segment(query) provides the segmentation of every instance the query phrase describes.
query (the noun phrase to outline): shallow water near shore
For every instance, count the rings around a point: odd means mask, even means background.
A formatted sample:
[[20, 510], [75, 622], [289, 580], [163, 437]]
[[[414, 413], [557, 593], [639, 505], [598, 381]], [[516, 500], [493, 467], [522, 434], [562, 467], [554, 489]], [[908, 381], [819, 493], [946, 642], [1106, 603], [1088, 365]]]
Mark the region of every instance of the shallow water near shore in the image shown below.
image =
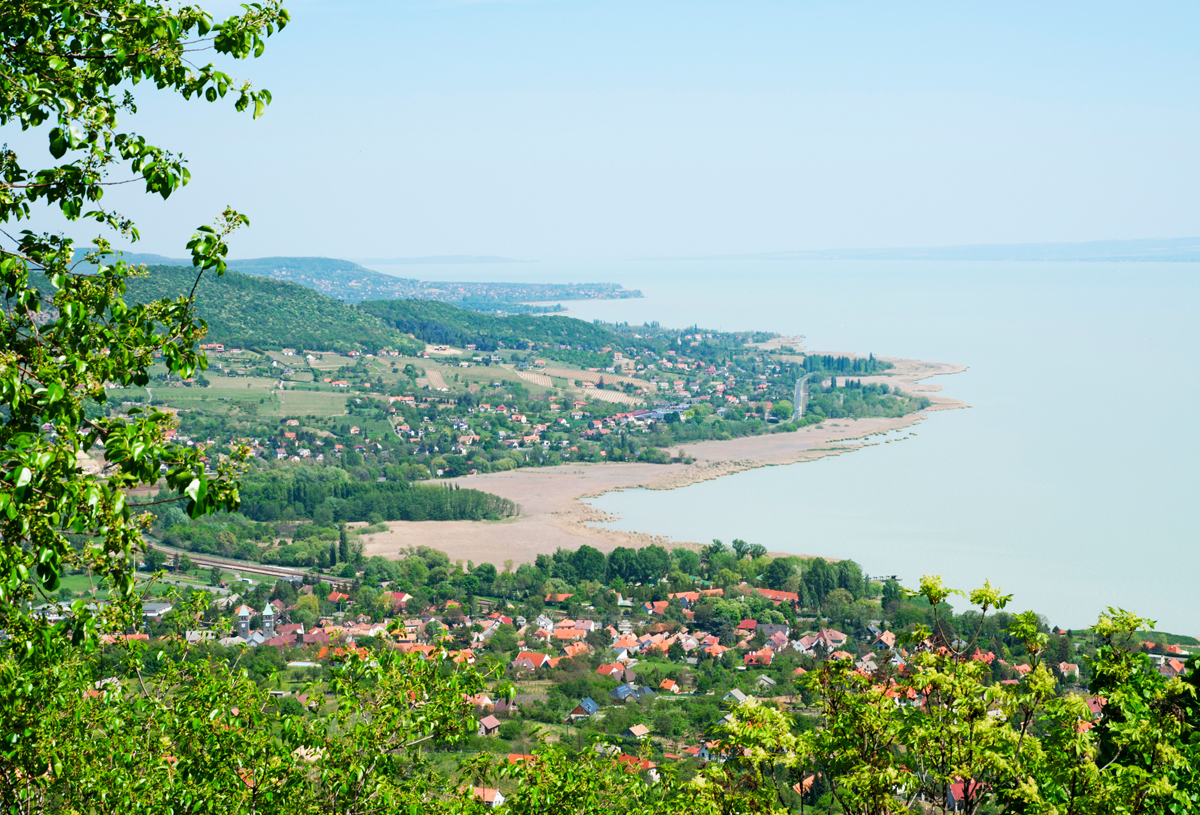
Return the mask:
[[375, 267], [422, 279], [518, 281], [612, 281], [643, 290], [644, 300], [564, 302], [580, 318], [802, 334], [811, 352], [855, 352], [963, 364], [967, 372], [926, 380], [973, 407], [937, 413], [902, 434], [913, 436], [818, 461], [749, 471], [671, 491], [630, 490], [592, 499], [592, 505], [620, 517], [611, 527], [671, 536], [676, 540], [745, 539], [777, 550], [855, 558], [873, 575], [896, 574], [910, 587], [925, 573], [940, 573], [953, 585], [970, 588], [987, 578], [1016, 595], [1015, 606], [1036, 609], [1063, 628], [1087, 626], [1109, 604], [1156, 618], [1161, 629], [1200, 635], [1200, 608], [1190, 601], [1190, 586], [1200, 567], [1200, 501], [1196, 500], [1200, 423], [1194, 418], [1200, 392], [1200, 264], [862, 261], [662, 261], [658, 262], [552, 262], [512, 265]]

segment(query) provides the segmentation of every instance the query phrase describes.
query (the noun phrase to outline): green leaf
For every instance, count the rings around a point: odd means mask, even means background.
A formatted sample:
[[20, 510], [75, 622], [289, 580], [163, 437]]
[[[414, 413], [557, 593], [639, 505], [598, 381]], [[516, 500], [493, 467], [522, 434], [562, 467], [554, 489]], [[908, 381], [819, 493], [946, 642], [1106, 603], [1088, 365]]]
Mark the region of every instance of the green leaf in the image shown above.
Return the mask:
[[56, 563], [46, 562], [40, 562], [37, 566], [37, 571], [42, 589], [47, 592], [56, 591], [59, 586], [59, 575]]
[[68, 138], [66, 133], [60, 128], [55, 128], [50, 131], [49, 137], [50, 143], [50, 152], [55, 159], [59, 159], [63, 157], [68, 147]]

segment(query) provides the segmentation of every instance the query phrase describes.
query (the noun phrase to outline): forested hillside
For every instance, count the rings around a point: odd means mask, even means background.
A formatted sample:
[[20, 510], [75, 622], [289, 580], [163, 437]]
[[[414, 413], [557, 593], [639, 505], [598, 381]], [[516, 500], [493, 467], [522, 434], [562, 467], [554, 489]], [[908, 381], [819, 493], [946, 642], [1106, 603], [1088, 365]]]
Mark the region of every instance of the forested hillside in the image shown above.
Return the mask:
[[521, 315], [498, 317], [470, 311], [444, 303], [421, 300], [364, 301], [357, 307], [362, 311], [375, 316], [400, 333], [411, 334], [425, 342], [462, 346], [473, 343], [481, 350], [496, 350], [499, 342], [510, 348], [522, 347], [528, 343], [582, 346], [591, 349], [624, 345], [624, 341], [608, 328], [567, 317], [536, 317]]
[[[236, 346], [254, 346], [269, 349], [287, 347], [323, 351], [373, 350], [388, 347], [414, 354], [422, 346], [386, 326], [375, 317], [299, 285], [230, 271], [220, 278], [205, 274], [197, 289], [196, 300], [199, 314], [209, 325], [207, 341]], [[186, 295], [195, 280], [194, 269], [174, 266], [149, 266], [146, 276], [129, 281], [127, 301], [141, 301]]]

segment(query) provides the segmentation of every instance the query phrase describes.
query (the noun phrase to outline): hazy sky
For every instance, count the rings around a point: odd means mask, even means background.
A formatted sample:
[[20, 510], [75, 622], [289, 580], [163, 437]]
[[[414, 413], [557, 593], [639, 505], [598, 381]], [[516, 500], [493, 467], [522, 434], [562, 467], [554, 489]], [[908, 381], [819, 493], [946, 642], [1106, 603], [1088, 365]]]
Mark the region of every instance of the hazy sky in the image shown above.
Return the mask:
[[[139, 250], [180, 256], [188, 233], [229, 203], [250, 215], [253, 227], [235, 238], [234, 255], [324, 255], [350, 258], [439, 254], [496, 254], [522, 258], [672, 256], [845, 247], [904, 246], [1190, 236], [1200, 233], [1200, 8], [1197, 4], [776, 2], [429, 2], [294, 0], [291, 26], [270, 41], [264, 58], [232, 67], [273, 92], [275, 103], [258, 123], [223, 106], [169, 101], [141, 88], [137, 131], [186, 153], [194, 181], [166, 205], [144, 201], [128, 187], [111, 195], [143, 228]], [[29, 144], [9, 131], [3, 136], [15, 146]]]

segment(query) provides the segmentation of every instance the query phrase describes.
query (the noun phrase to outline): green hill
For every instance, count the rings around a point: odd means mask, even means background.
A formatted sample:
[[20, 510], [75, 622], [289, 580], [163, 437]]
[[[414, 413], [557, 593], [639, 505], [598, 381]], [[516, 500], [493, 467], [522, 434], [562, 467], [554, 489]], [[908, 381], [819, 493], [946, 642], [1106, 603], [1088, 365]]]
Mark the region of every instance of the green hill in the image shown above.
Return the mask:
[[[550, 284], [530, 283], [425, 281], [382, 273], [343, 259], [320, 257], [269, 257], [227, 260], [228, 270], [273, 280], [295, 283], [346, 303], [392, 299], [422, 299], [456, 303], [466, 308], [487, 312], [506, 314], [527, 314], [561, 310], [561, 306], [534, 306], [528, 304], [581, 299], [619, 299], [641, 297], [640, 291], [626, 289], [615, 283]], [[120, 258], [128, 263], [152, 266], [191, 266], [190, 260], [175, 259], [153, 254], [124, 252]], [[411, 258], [405, 262], [474, 263], [507, 261], [502, 258], [449, 256], [437, 258]], [[77, 248], [76, 259], [82, 259], [86, 251]], [[394, 264], [403, 259], [387, 261]]]
[[[286, 347], [327, 351], [374, 350], [388, 347], [414, 354], [422, 346], [385, 325], [376, 317], [299, 285], [230, 271], [220, 278], [206, 274], [196, 292], [197, 312], [209, 325], [208, 341], [234, 346], [255, 346], [268, 349]], [[149, 266], [146, 277], [130, 280], [127, 300], [138, 301], [175, 297], [188, 293], [195, 278], [194, 269], [178, 266]]]
[[496, 350], [501, 344], [508, 348], [521, 347], [530, 342], [540, 345], [570, 345], [578, 350], [596, 351], [604, 347], [624, 345], [622, 339], [608, 328], [573, 318], [557, 316], [537, 317], [521, 315], [499, 317], [459, 308], [446, 303], [424, 300], [385, 300], [359, 303], [358, 309], [379, 319], [386, 325], [403, 334], [410, 334], [429, 343], [462, 346], [473, 343], [481, 350]]

